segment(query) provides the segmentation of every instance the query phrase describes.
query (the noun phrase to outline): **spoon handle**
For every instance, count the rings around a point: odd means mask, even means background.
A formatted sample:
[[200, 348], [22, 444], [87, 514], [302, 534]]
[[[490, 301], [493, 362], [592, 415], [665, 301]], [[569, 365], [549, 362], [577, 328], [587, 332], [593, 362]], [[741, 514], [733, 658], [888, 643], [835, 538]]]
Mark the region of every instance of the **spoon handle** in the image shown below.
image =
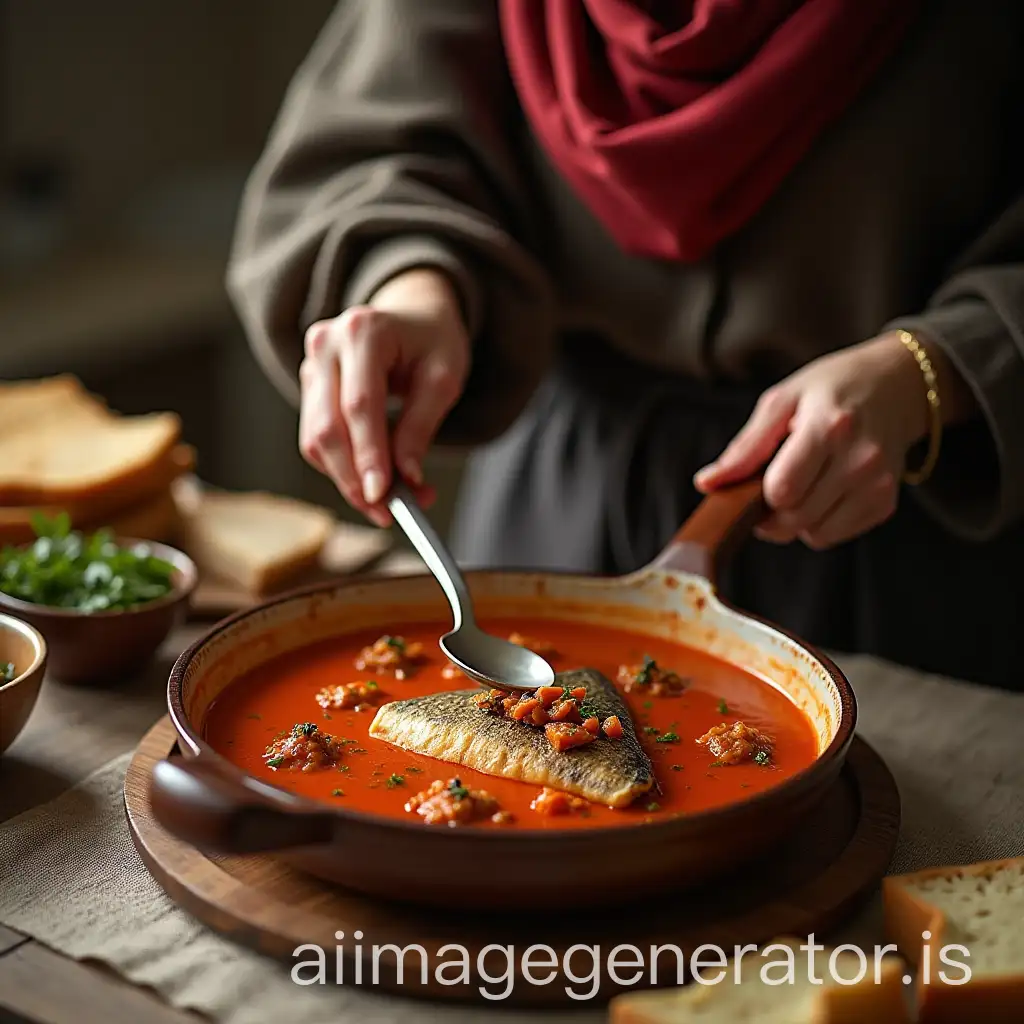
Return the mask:
[[411, 490], [403, 482], [395, 481], [388, 502], [389, 511], [440, 584], [451, 606], [454, 622], [453, 629], [457, 630], [465, 623], [473, 623], [472, 603], [468, 588], [457, 564], [418, 503]]

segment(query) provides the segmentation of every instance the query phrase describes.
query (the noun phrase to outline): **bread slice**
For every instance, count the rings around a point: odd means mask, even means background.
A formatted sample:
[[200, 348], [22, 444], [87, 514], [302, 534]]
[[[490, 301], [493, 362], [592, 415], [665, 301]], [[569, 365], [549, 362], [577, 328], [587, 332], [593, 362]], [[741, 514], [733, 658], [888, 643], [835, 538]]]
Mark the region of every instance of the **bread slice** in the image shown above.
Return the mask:
[[[859, 976], [863, 962], [854, 951], [840, 950], [835, 955], [835, 972], [830, 971], [831, 948], [813, 950], [814, 977], [823, 982], [815, 985], [808, 969], [809, 951], [801, 939], [781, 938], [763, 947], [758, 953], [745, 952], [738, 962], [732, 961], [720, 981], [710, 984], [690, 983], [683, 987], [627, 994], [614, 998], [610, 1005], [610, 1024], [906, 1024], [909, 1020], [903, 994], [903, 966], [897, 957], [886, 957], [880, 964], [876, 983], [874, 950], [865, 950], [867, 968], [863, 978], [855, 984], [842, 984], [834, 979], [852, 980]], [[780, 946], [792, 951], [792, 984], [784, 967], [768, 967], [765, 978], [761, 975], [767, 964], [785, 965], [790, 956]], [[722, 968], [710, 968], [702, 973], [707, 980], [717, 977]]]
[[181, 545], [196, 563], [201, 572], [238, 585], [254, 595], [262, 595], [281, 588], [316, 563], [336, 524], [335, 518], [329, 511], [307, 503], [262, 492], [236, 493], [211, 491], [178, 503], [182, 521], [179, 533]]
[[181, 435], [180, 417], [170, 412], [133, 417], [115, 416], [99, 400], [88, 394], [74, 377], [64, 376], [39, 381], [17, 382], [0, 386], [0, 506], [59, 506], [101, 495], [116, 494], [118, 504], [126, 505], [159, 490], [160, 473]]
[[[882, 881], [886, 935], [918, 969], [917, 992], [921, 1024], [957, 1024], [975, 1019], [989, 1024], [1024, 1021], [1024, 856], [963, 866], [931, 869], [900, 876], [891, 876]], [[956, 945], [967, 948], [968, 954], [949, 948]], [[970, 966], [969, 979], [962, 965]], [[941, 971], [952, 984], [942, 980]]]

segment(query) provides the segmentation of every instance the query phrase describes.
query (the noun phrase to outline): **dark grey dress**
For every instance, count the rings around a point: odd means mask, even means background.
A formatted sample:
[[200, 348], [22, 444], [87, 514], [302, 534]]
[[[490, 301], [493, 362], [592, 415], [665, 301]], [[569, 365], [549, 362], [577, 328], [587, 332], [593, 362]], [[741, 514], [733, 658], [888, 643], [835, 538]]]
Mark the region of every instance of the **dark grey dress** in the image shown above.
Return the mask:
[[[714, 387], [642, 368], [586, 337], [567, 341], [560, 362], [509, 434], [472, 456], [453, 534], [456, 556], [471, 566], [557, 569], [619, 575], [651, 561], [700, 500], [691, 482], [693, 473], [716, 456], [746, 419], [761, 388]], [[906, 490], [894, 519], [857, 540], [824, 552], [813, 552], [798, 542], [783, 547], [751, 539], [735, 558], [722, 582], [723, 593], [740, 607], [789, 628], [810, 642], [831, 649], [872, 654], [921, 669], [1013, 689], [1024, 689], [1020, 633], [1024, 625], [1024, 530], [1018, 527], [983, 545], [955, 539], [924, 512], [913, 494]], [[948, 433], [945, 444], [987, 450], [962, 431]]]

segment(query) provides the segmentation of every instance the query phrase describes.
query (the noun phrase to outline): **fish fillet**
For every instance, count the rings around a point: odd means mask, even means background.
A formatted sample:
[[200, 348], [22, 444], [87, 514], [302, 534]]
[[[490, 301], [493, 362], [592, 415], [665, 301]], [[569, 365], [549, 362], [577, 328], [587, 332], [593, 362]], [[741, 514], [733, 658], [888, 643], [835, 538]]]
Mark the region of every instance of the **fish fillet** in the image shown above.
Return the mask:
[[377, 711], [368, 734], [399, 747], [449, 763], [463, 765], [483, 773], [558, 789], [610, 807], [625, 807], [655, 784], [651, 762], [639, 743], [627, 707], [612, 683], [594, 669], [581, 669], [556, 675], [556, 685], [570, 687], [585, 686], [600, 719], [617, 714], [623, 726], [623, 737], [615, 740], [603, 738], [560, 754], [553, 749], [541, 729], [482, 712], [472, 700], [480, 689], [449, 691], [385, 704]]

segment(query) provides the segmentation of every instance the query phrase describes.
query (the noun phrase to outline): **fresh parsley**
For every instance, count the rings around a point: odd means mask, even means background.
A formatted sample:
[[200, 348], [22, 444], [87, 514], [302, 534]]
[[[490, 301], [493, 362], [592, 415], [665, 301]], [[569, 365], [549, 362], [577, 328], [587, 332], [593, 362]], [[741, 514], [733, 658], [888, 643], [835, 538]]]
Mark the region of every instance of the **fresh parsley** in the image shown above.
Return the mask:
[[640, 668], [636, 674], [634, 680], [639, 685], [646, 685], [650, 683], [652, 675], [657, 669], [657, 664], [655, 660], [648, 655], [644, 655], [642, 663]]
[[766, 750], [760, 748], [755, 754], [753, 758], [754, 762], [765, 767], [771, 763], [771, 754]]
[[401, 653], [404, 653], [406, 647], [406, 643], [402, 637], [390, 636], [384, 636], [382, 639], [387, 646]]
[[268, 759], [267, 759], [266, 763], [268, 767], [275, 769], [279, 767], [285, 760], [284, 756], [279, 755]]
[[677, 733], [673, 732], [667, 732], [656, 738], [656, 743], [671, 744], [678, 743], [680, 739]]
[[724, 715], [729, 713], [729, 708], [727, 702], [723, 699], [719, 699], [717, 706], [718, 713]]
[[332, 789], [332, 796], [337, 797], [344, 796], [344, 791], [339, 788]]
[[457, 801], [461, 801], [469, 796], [469, 790], [462, 785], [460, 778], [453, 778], [449, 784], [448, 791], [452, 798]]
[[302, 736], [309, 737], [317, 732], [317, 724], [310, 722], [296, 724], [293, 728], [293, 732], [295, 736]]
[[20, 547], [7, 546], [0, 550], [0, 591], [14, 598], [35, 604], [76, 610], [87, 613], [126, 609], [164, 597], [173, 590], [174, 565], [154, 556], [147, 544], [118, 545], [109, 529], [86, 535], [71, 530], [70, 516], [63, 512], [52, 518], [36, 513], [31, 519], [36, 538], [31, 545]]
[[660, 809], [660, 804], [657, 802], [651, 802], [646, 805], [646, 810], [651, 813]]
[[657, 735], [659, 731], [656, 727], [650, 726], [645, 726], [643, 730], [645, 734], [652, 735]]
[[387, 788], [391, 789], [396, 788], [405, 784], [405, 778], [403, 775], [396, 773], [392, 773], [386, 781]]

